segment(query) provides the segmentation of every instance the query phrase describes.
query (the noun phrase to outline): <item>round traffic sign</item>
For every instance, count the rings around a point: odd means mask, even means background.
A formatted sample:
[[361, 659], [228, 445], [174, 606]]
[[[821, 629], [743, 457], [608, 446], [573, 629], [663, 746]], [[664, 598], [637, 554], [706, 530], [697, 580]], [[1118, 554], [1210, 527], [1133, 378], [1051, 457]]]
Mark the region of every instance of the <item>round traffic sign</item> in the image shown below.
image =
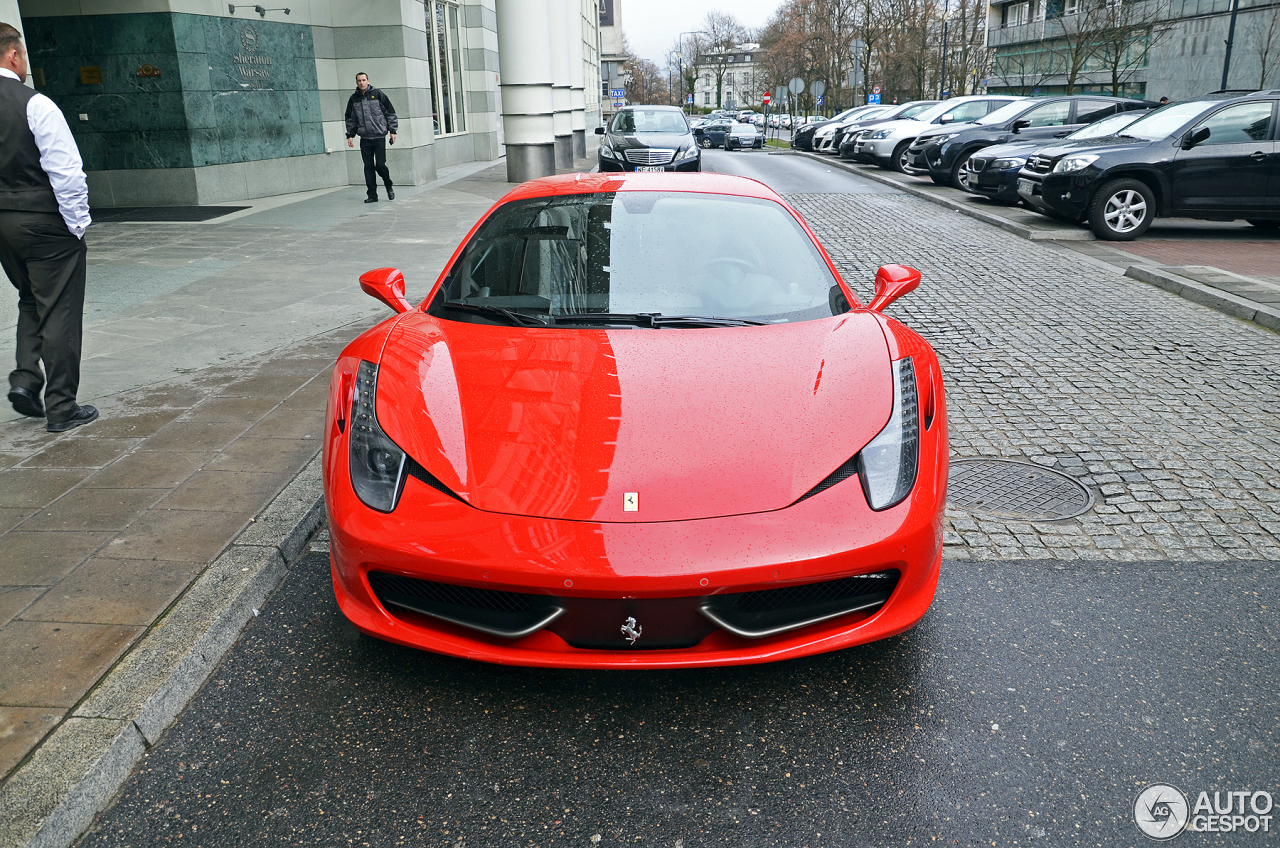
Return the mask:
[[769, 92], [765, 92], [762, 99], [764, 105], [769, 105], [771, 100], [771, 96]]
[[796, 77], [791, 79], [788, 85], [788, 90], [794, 95], [799, 95], [804, 91], [806, 83], [801, 77]]
[[881, 93], [881, 87], [878, 85], [874, 86], [873, 85], [872, 93], [877, 95]]
[[810, 85], [810, 93], [817, 97], [821, 97], [825, 91], [825, 83], [819, 80], [817, 80]]

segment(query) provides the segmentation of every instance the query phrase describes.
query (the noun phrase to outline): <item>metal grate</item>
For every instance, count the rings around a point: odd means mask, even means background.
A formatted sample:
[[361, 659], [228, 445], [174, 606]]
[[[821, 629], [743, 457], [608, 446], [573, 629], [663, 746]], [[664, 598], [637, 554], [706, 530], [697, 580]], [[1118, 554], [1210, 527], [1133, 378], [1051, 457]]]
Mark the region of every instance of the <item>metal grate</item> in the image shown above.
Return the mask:
[[1073, 478], [1053, 470], [1030, 464], [1005, 460], [972, 459], [951, 462], [948, 486], [948, 504], [969, 512], [1020, 520], [1059, 520], [1081, 515], [1093, 506], [1093, 497], [1089, 490]]
[[674, 158], [676, 151], [672, 149], [664, 149], [651, 148], [647, 149], [629, 149], [623, 152], [629, 163], [641, 165], [664, 165], [670, 163]]
[[830, 581], [742, 593], [734, 595], [733, 607], [742, 612], [750, 613], [805, 608], [824, 603], [852, 598], [879, 592], [891, 592], [900, 576], [896, 570], [862, 575]]
[[518, 593], [484, 589], [435, 582], [372, 571], [368, 575], [370, 585], [380, 600], [387, 595], [398, 595], [475, 609], [497, 612], [525, 612], [535, 608], [530, 599], [545, 602], [547, 598]]

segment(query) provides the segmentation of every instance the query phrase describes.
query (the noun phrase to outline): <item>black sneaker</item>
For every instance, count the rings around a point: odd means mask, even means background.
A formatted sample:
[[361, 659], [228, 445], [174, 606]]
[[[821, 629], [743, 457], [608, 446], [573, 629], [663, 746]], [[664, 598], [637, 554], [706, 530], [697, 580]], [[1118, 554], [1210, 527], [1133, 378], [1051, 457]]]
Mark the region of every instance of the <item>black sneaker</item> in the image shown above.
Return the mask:
[[53, 433], [60, 433], [91, 422], [100, 417], [97, 409], [90, 405], [80, 405], [71, 417], [61, 422], [49, 421], [46, 427], [47, 431]]
[[380, 201], [376, 196], [372, 197], [365, 198], [365, 203], [375, 203]]
[[392, 188], [389, 185], [386, 190], [387, 196], [389, 200], [395, 200], [395, 194]]
[[45, 416], [44, 408], [37, 394], [21, 387], [12, 387], [8, 393], [8, 399], [11, 403], [15, 411], [25, 416], [41, 418]]

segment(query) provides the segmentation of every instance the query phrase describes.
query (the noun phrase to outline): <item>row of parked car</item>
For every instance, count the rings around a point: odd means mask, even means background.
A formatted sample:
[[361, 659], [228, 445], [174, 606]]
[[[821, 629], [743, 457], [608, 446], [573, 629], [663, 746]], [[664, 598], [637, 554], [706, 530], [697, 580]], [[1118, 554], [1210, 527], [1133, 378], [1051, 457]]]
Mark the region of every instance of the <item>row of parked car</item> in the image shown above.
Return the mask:
[[1158, 215], [1219, 220], [1243, 219], [1262, 229], [1280, 229], [1280, 90], [1266, 91], [1221, 91], [1164, 106], [1148, 101], [1091, 95], [1028, 98], [1005, 95], [984, 95], [852, 109], [828, 121], [802, 127], [793, 136], [792, 146], [920, 176], [999, 203], [1020, 204], [1047, 215], [1088, 224], [1099, 238], [1125, 241], [1142, 235]]

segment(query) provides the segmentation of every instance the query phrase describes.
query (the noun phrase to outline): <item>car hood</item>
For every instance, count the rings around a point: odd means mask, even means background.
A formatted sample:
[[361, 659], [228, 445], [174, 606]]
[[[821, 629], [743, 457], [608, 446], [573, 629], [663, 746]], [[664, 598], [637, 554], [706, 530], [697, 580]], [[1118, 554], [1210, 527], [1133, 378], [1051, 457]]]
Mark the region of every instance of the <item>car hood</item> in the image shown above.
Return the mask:
[[931, 126], [929, 130], [920, 132], [916, 139], [926, 139], [942, 135], [954, 134], [979, 127], [972, 122], [953, 123], [955, 122], [935, 127]]
[[979, 151], [973, 157], [987, 160], [1015, 157], [1027, 157], [1044, 148], [1047, 143], [1043, 140], [1033, 142], [1029, 141], [1023, 142], [1017, 142], [990, 146]]
[[[827, 319], [756, 327], [699, 329], [531, 329], [452, 322], [414, 312], [404, 317], [389, 336], [378, 371], [376, 413], [384, 432], [432, 475], [472, 506], [487, 511], [552, 519], [625, 522], [685, 520], [774, 510], [789, 506], [863, 448], [886, 425], [893, 403], [887, 343], [874, 314], [859, 310]], [[638, 511], [623, 511], [624, 493], [638, 493]]]
[[1050, 158], [1057, 158], [1063, 155], [1076, 152], [1082, 149], [1089, 149], [1100, 154], [1122, 151], [1142, 146], [1150, 146], [1156, 142], [1144, 139], [1116, 136], [1111, 136], [1056, 143], [1039, 151], [1039, 155]]
[[616, 133], [609, 133], [608, 137], [615, 149], [643, 149], [647, 148], [678, 149], [689, 146], [693, 142], [691, 133], [646, 133], [631, 135], [624, 135]]
[[909, 133], [918, 135], [924, 128], [933, 126], [934, 125], [913, 119], [893, 119], [877, 125], [875, 128], [878, 131], [889, 130], [892, 136], [905, 135]]

